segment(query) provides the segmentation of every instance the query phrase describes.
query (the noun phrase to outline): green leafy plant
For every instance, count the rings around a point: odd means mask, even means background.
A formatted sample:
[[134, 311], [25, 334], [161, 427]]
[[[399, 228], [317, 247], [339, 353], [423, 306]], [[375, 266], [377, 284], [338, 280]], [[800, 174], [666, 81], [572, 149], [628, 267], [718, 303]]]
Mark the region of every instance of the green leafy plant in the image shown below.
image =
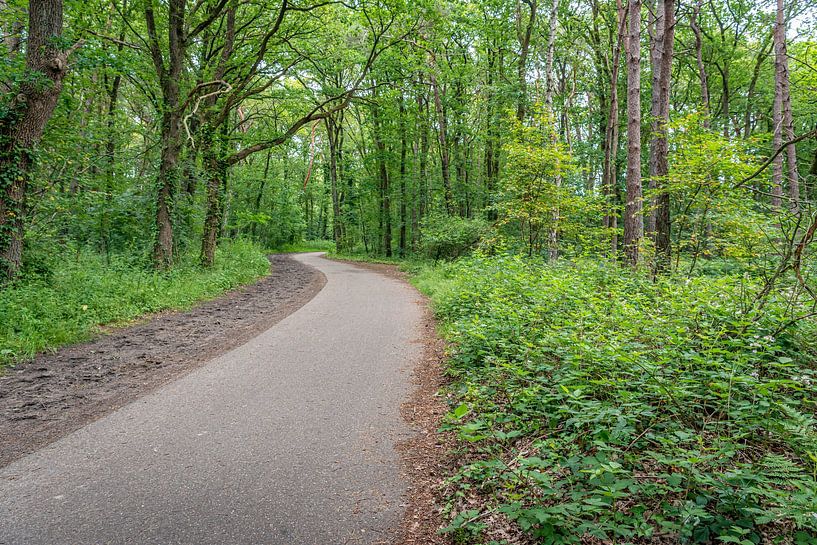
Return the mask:
[[422, 269], [415, 278], [418, 285], [432, 296], [452, 348], [448, 371], [454, 380], [450, 390], [453, 405], [443, 427], [456, 433], [462, 443], [462, 465], [445, 484], [452, 531], [470, 532], [482, 539], [492, 538], [501, 520], [538, 543], [581, 543], [589, 541], [643, 543], [656, 539], [685, 543], [797, 543], [817, 537], [816, 424], [817, 324], [806, 320], [776, 334], [786, 302], [772, 298], [761, 317], [744, 315], [746, 292], [752, 292], [753, 282], [742, 276], [649, 279], [611, 264], [587, 261], [550, 265], [533, 258], [478, 255], [439, 267]]

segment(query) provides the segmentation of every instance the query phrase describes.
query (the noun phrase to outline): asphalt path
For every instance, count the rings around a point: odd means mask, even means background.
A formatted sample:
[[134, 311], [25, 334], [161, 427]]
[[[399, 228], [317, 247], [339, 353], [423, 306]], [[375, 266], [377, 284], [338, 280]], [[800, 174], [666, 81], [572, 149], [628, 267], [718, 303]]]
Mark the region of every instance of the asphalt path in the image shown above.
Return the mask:
[[391, 543], [401, 519], [406, 489], [395, 444], [412, 433], [400, 417], [399, 406], [409, 392], [412, 365], [421, 357], [420, 330], [422, 311], [417, 293], [399, 280], [353, 265], [326, 260], [318, 254], [302, 254], [295, 257], [325, 273], [328, 284], [309, 303], [252, 340], [163, 387], [0, 470], [0, 545], [71, 544], [287, 544], [344, 544]]

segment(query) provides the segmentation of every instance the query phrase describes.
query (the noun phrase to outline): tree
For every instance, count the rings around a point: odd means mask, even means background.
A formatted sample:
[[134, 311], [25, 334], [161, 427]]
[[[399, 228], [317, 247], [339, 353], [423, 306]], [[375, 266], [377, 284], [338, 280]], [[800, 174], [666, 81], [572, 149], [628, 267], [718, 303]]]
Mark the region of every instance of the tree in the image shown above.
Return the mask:
[[[773, 36], [775, 59], [775, 92], [773, 118], [774, 131], [773, 146], [776, 151], [782, 144], [784, 139], [788, 141], [794, 139], [794, 132], [791, 105], [788, 60], [786, 41], [786, 24], [783, 0], [777, 0], [776, 15]], [[799, 207], [799, 179], [795, 145], [788, 145], [786, 151], [788, 196], [791, 209], [796, 212]], [[773, 192], [772, 203], [775, 208], [780, 208], [783, 194], [783, 154], [776, 156], [773, 165]]]
[[641, 118], [640, 79], [641, 0], [629, 0], [629, 23], [626, 48], [627, 72], [627, 132], [628, 140], [627, 147], [626, 198], [624, 221], [624, 248], [628, 263], [635, 268], [639, 262], [639, 248], [643, 234], [641, 167]]
[[675, 11], [674, 0], [659, 0], [657, 10], [652, 56], [652, 92], [651, 111], [652, 123], [649, 156], [649, 184], [653, 197], [649, 231], [654, 238], [656, 254], [656, 269], [661, 270], [667, 267], [671, 259], [670, 220], [670, 196], [666, 189], [665, 179], [669, 172], [667, 126], [669, 122], [670, 102], [670, 92], [675, 26]]
[[[65, 77], [69, 69], [69, 56], [82, 42], [78, 42], [73, 46], [64, 50], [62, 38], [63, 26], [63, 0], [31, 0], [28, 10], [28, 25], [25, 68], [22, 77], [9, 85], [13, 91], [7, 94], [8, 99], [0, 106], [0, 277], [6, 280], [12, 279], [19, 273], [22, 263], [29, 176], [33, 165], [35, 149], [56, 107]], [[9, 54], [16, 51], [19, 45], [12, 36], [6, 39]]]

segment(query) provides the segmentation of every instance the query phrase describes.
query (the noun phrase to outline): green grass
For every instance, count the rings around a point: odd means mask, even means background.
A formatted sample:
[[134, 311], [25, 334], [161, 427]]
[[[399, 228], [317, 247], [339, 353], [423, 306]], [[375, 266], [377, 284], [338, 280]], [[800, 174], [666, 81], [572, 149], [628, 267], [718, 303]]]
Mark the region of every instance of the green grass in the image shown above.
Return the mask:
[[477, 257], [416, 269], [413, 282], [431, 297], [453, 351], [446, 370], [454, 380], [448, 391], [453, 404], [443, 426], [457, 436], [460, 466], [445, 482], [449, 531], [462, 543], [487, 543], [503, 534], [503, 527], [526, 535], [537, 543], [646, 543], [658, 540], [677, 543], [817, 543], [817, 326], [811, 320], [776, 334], [777, 326], [786, 319], [786, 302], [773, 300], [755, 321], [743, 313], [754, 282], [741, 276], [651, 280], [608, 263], [590, 262], [551, 264], [519, 257]]
[[185, 309], [200, 301], [212, 298], [230, 289], [250, 282], [268, 273], [269, 263], [264, 253], [257, 247], [245, 242], [224, 243], [218, 251], [215, 268], [202, 270], [192, 257], [169, 272], [163, 273], [136, 267], [122, 259], [113, 259], [108, 266], [99, 255], [83, 256], [80, 260], [68, 259], [58, 262], [50, 274], [18, 283], [0, 291], [0, 367], [32, 356], [38, 352], [81, 341], [93, 335], [99, 325], [128, 321], [143, 315], [167, 309]]

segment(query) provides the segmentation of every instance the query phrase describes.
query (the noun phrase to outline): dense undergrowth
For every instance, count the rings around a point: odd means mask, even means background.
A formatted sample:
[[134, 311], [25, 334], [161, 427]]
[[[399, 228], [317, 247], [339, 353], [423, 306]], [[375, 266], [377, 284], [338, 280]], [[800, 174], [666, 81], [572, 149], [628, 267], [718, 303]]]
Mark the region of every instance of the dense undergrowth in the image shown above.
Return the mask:
[[91, 336], [99, 325], [127, 321], [148, 313], [169, 309], [185, 309], [199, 301], [216, 296], [227, 290], [251, 281], [269, 272], [269, 262], [259, 247], [245, 242], [224, 243], [219, 249], [216, 264], [212, 269], [202, 269], [192, 255], [169, 272], [159, 272], [114, 255], [108, 264], [103, 256], [94, 254], [54, 261], [38, 273], [27, 275], [26, 279], [0, 291], [0, 367], [30, 357], [40, 351], [80, 341]]
[[739, 275], [653, 281], [613, 265], [595, 262], [552, 265], [522, 258], [477, 256], [418, 270], [414, 282], [430, 295], [453, 347], [448, 369], [453, 378], [450, 394], [456, 400], [444, 425], [458, 436], [462, 466], [446, 482], [451, 532], [459, 543], [497, 542], [512, 535], [538, 543], [817, 543], [817, 392], [817, 326], [807, 321], [776, 334], [786, 308], [772, 300], [758, 321], [745, 318], [745, 305], [754, 285]]
[[315, 252], [329, 252], [335, 249], [335, 244], [333, 241], [325, 240], [307, 240], [301, 242], [281, 245], [271, 249], [268, 253], [292, 253]]

